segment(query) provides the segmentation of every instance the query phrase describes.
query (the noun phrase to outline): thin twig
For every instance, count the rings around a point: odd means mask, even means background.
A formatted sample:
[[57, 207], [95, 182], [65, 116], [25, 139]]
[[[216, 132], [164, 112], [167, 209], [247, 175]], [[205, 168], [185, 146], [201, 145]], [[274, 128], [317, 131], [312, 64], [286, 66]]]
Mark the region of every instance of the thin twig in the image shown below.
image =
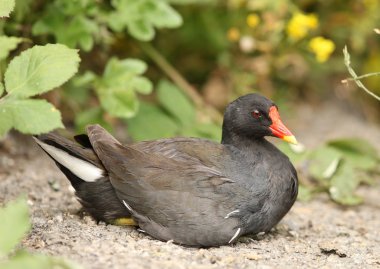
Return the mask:
[[343, 80], [342, 79], [342, 83], [347, 83], [348, 81], [352, 81], [361, 80], [361, 79], [373, 76], [379, 76], [380, 74], [380, 72], [372, 72], [374, 73], [363, 74], [365, 75], [358, 76], [355, 78], [347, 78]]
[[380, 101], [380, 97], [375, 94], [366, 88], [362, 82], [361, 83], [360, 79], [350, 65], [350, 54], [348, 53], [347, 46], [345, 46], [343, 50], [344, 58], [344, 62], [355, 83], [356, 83], [358, 87], [363, 89], [367, 94], [371, 95], [371, 96], [379, 101]]
[[201, 96], [193, 86], [189, 84], [177, 70], [151, 45], [146, 43], [141, 43], [140, 46], [143, 50], [163, 71], [179, 88], [183, 90], [186, 95], [190, 98], [197, 108], [202, 109], [207, 113], [214, 122], [218, 123], [222, 123], [222, 115], [215, 108], [204, 102], [203, 98]]

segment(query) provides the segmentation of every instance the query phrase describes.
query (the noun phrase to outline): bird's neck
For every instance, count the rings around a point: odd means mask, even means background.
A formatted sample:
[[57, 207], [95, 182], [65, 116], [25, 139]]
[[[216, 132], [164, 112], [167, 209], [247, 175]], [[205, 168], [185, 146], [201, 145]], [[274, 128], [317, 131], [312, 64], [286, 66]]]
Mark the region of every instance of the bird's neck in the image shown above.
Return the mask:
[[223, 129], [222, 135], [222, 139], [221, 143], [225, 145], [230, 145], [234, 146], [239, 149], [243, 150], [246, 149], [256, 148], [256, 150], [258, 146], [263, 146], [269, 143], [265, 138], [261, 136], [259, 137], [253, 137], [255, 136], [250, 137], [242, 135], [239, 135], [229, 130], [227, 130]]

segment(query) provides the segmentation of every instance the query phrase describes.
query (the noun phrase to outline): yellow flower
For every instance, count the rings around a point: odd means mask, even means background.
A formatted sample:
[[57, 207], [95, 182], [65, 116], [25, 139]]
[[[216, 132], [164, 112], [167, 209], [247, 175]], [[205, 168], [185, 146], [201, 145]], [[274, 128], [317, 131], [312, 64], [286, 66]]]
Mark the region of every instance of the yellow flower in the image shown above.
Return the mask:
[[319, 23], [317, 17], [313, 14], [308, 14], [308, 15], [301, 13], [295, 13], [288, 23], [287, 28], [287, 32], [290, 37], [295, 40], [298, 40], [304, 38], [307, 34], [309, 30], [317, 28]]
[[233, 42], [238, 41], [240, 37], [240, 33], [239, 29], [236, 28], [236, 27], [232, 27], [228, 30], [227, 35], [228, 40], [233, 41]]
[[311, 39], [309, 43], [309, 47], [312, 52], [316, 55], [316, 58], [318, 62], [323, 62], [327, 61], [332, 53], [335, 49], [335, 44], [330, 40], [319, 36]]
[[257, 14], [253, 14], [253, 13], [249, 15], [248, 15], [246, 19], [246, 21], [247, 25], [251, 28], [255, 28], [260, 22], [260, 18]]

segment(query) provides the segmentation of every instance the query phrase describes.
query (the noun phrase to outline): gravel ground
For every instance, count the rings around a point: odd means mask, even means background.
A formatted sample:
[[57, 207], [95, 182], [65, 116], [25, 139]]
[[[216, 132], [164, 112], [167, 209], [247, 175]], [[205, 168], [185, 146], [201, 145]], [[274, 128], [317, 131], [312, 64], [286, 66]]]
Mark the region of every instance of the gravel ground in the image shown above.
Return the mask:
[[[133, 228], [113, 226], [95, 222], [83, 212], [70, 189], [68, 182], [55, 166], [31, 141], [29, 137], [12, 135], [0, 144], [0, 205], [22, 194], [27, 194], [33, 226], [32, 230], [22, 245], [32, 252], [43, 253], [66, 257], [77, 262], [87, 268], [237, 268], [380, 268], [380, 193], [379, 184], [371, 187], [363, 187], [359, 190], [365, 197], [366, 203], [357, 207], [345, 208], [332, 203], [325, 195], [321, 195], [309, 203], [297, 202], [290, 212], [270, 234], [242, 238], [234, 245], [205, 249], [187, 248], [168, 243], [161, 242], [139, 233]], [[343, 136], [361, 136], [371, 141], [380, 149], [380, 131], [379, 127], [365, 123], [357, 116], [332, 104], [318, 106], [318, 117], [315, 117], [315, 110], [307, 106], [303, 107], [293, 116], [298, 119], [287, 119], [288, 124], [300, 140], [308, 146], [314, 146], [329, 138]], [[343, 119], [339, 121], [339, 126], [336, 126], [336, 119]]]

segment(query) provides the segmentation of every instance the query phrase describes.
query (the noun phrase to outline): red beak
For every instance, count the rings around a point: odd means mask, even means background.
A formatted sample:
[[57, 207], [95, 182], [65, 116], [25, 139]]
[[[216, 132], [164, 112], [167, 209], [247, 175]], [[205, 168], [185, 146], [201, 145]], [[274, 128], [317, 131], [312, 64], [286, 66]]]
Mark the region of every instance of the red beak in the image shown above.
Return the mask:
[[270, 117], [272, 121], [272, 125], [269, 126], [269, 128], [272, 132], [272, 135], [282, 139], [283, 140], [289, 143], [296, 144], [297, 144], [297, 141], [295, 137], [283, 123], [280, 118], [280, 116], [278, 110], [276, 106], [272, 106], [269, 111], [269, 117]]

